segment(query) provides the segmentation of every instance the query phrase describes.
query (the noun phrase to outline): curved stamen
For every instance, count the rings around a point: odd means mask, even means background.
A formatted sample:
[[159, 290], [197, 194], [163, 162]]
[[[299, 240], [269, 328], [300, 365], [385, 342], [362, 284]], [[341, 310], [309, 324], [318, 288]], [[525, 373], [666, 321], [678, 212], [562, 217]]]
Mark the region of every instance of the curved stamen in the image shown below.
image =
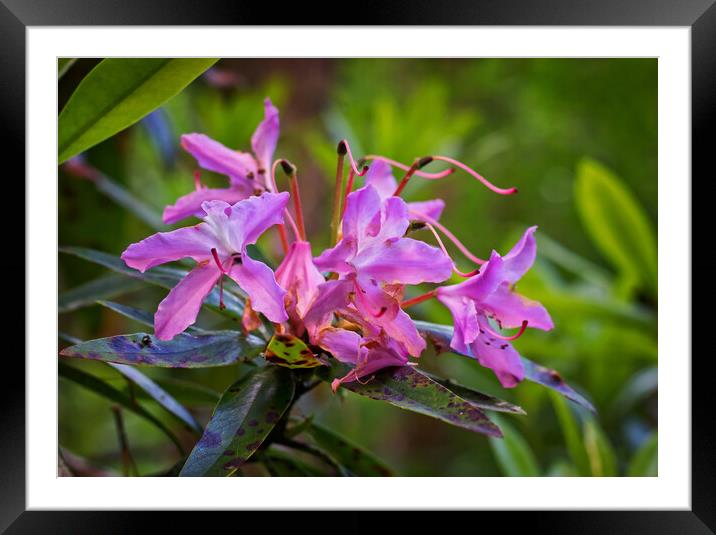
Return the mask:
[[350, 164], [355, 174], [359, 176], [364, 176], [368, 170], [368, 166], [363, 166], [362, 170], [359, 171], [358, 167], [354, 159], [349, 145], [347, 140], [343, 139], [339, 142], [339, 151], [341, 143], [346, 151], [349, 158]]
[[[377, 155], [369, 155], [362, 158], [364, 160], [381, 160], [385, 162], [389, 165], [400, 169], [407, 172], [410, 168], [409, 166], [383, 156]], [[430, 173], [419, 170], [416, 170], [414, 174], [417, 176], [428, 179], [441, 179], [455, 172], [454, 168], [448, 168], [448, 169], [435, 173]]]
[[198, 169], [194, 171], [194, 178], [195, 190], [198, 191], [202, 189], [203, 189], [203, 187], [201, 183], [201, 173], [199, 169]]
[[451, 232], [443, 225], [436, 220], [425, 214], [410, 211], [410, 213], [417, 219], [423, 221], [424, 223], [432, 225], [439, 230], [471, 261], [479, 265], [486, 263], [486, 260], [481, 259], [470, 252], [468, 248]]
[[227, 272], [223, 266], [219, 258], [218, 253], [216, 248], [212, 248], [211, 253], [216, 264], [222, 274], [219, 279], [219, 309], [222, 310], [226, 307], [223, 301], [223, 274], [227, 274]]
[[411, 306], [421, 303], [437, 296], [437, 290], [433, 290], [421, 295], [404, 301], [400, 303], [401, 308], [405, 309]]
[[297, 176], [297, 172], [296, 167], [287, 160], [283, 159], [281, 162], [282, 169], [289, 177], [289, 184], [296, 214], [296, 222], [293, 222], [294, 230], [302, 241], [306, 241], [306, 235], [300, 194]]
[[479, 273], [479, 269], [474, 270], [470, 272], [463, 272], [458, 269], [456, 264], [450, 255], [443, 243], [442, 240], [432, 224], [426, 222], [425, 224], [433, 234], [436, 239], [438, 243], [440, 248], [447, 257], [452, 261], [453, 265], [453, 271], [457, 274], [463, 277], [468, 278], [473, 276]]
[[507, 188], [500, 188], [494, 185], [471, 168], [455, 159], [443, 156], [432, 156], [433, 160], [443, 161], [455, 166], [458, 167], [483, 183], [487, 188], [496, 193], [503, 195], [509, 195], [517, 193], [518, 191], [517, 187]]
[[[273, 162], [269, 176], [269, 181], [266, 188], [274, 193], [278, 193], [275, 176], [277, 166], [283, 161], [279, 159]], [[287, 254], [289, 246], [284, 223], [277, 225], [277, 227], [282, 247], [284, 254]], [[286, 208], [285, 212], [295, 229], [295, 222], [293, 222]], [[298, 236], [297, 230], [294, 230], [296, 236]]]
[[494, 337], [504, 340], [509, 341], [514, 340], [522, 336], [526, 329], [528, 325], [528, 321], [524, 320], [518, 332], [511, 336], [505, 336], [497, 333], [485, 324], [482, 328], [489, 334]]
[[225, 274], [227, 273], [218, 255], [217, 249], [212, 247], [211, 252], [211, 253], [216, 264], [220, 271]]

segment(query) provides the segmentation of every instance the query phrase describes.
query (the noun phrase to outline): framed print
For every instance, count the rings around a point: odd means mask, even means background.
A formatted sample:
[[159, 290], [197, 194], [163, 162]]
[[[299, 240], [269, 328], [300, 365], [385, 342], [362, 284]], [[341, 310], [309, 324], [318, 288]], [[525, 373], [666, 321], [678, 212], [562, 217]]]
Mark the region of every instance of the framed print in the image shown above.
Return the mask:
[[[14, 534], [44, 530], [87, 532], [136, 529], [136, 510], [323, 510], [346, 511], [355, 519], [372, 510], [443, 510], [516, 515], [524, 529], [571, 533], [593, 530], [711, 533], [716, 523], [706, 360], [691, 348], [691, 177], [704, 172], [714, 114], [713, 84], [716, 8], [705, 2], [519, 4], [377, 5], [346, 25], [302, 26], [292, 13], [233, 3], [101, 6], [88, 2], [5, 2], [0, 13], [6, 159], [26, 181], [6, 197], [25, 199], [25, 245], [8, 244], [7, 281], [25, 280], [25, 360], [5, 360], [2, 526]], [[8, 296], [8, 322], [13, 321], [20, 297]], [[20, 327], [8, 327], [11, 349]], [[13, 223], [6, 237], [21, 241]]]

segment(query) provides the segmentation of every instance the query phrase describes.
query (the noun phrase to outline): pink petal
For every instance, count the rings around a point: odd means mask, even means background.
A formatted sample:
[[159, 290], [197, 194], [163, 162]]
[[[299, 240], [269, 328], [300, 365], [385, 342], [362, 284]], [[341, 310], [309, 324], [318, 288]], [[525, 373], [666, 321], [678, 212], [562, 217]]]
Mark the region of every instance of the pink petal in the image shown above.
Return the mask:
[[204, 299], [212, 289], [222, 274], [214, 263], [207, 263], [196, 267], [191, 271], [172, 289], [164, 300], [159, 305], [154, 317], [155, 335], [162, 340], [170, 340], [195, 322], [202, 303]]
[[313, 263], [310, 243], [303, 241], [297, 241], [292, 243], [288, 252], [276, 271], [276, 279], [279, 285], [295, 298], [295, 307], [299, 317], [303, 317], [308, 307], [318, 293], [318, 286], [326, 281]]
[[242, 254], [241, 263], [234, 263], [228, 274], [247, 294], [251, 300], [252, 308], [256, 311], [263, 313], [270, 321], [280, 323], [288, 319], [284, 303], [284, 297], [286, 293], [277, 283], [272, 270], [264, 264], [251, 258], [246, 254]]
[[503, 259], [494, 250], [489, 261], [481, 267], [480, 273], [458, 284], [440, 287], [437, 291], [439, 296], [465, 296], [479, 303], [486, 299], [505, 279], [503, 264]]
[[459, 353], [469, 353], [468, 346], [476, 339], [479, 334], [479, 329], [475, 304], [471, 299], [461, 296], [454, 296], [438, 295], [438, 300], [446, 306], [450, 311], [453, 317], [454, 323], [454, 330], [451, 342], [450, 347]]
[[231, 149], [203, 134], [193, 133], [181, 135], [181, 146], [194, 157], [202, 168], [229, 176], [233, 186], [244, 189], [247, 194], [251, 193], [256, 187], [254, 180], [247, 177], [257, 175], [256, 162], [250, 154], [242, 153]]
[[311, 305], [304, 317], [304, 323], [313, 343], [315, 343], [319, 335], [319, 331], [330, 325], [334, 312], [347, 306], [348, 304], [348, 296], [354, 285], [353, 281], [345, 280], [333, 280], [325, 282], [318, 287], [318, 292]]
[[232, 204], [248, 197], [248, 194], [241, 188], [211, 189], [205, 188], [190, 193], [179, 198], [174, 205], [166, 206], [163, 213], [163, 222], [166, 224], [173, 224], [185, 218], [192, 216], [201, 218], [207, 215], [201, 206], [204, 201], [219, 200]]
[[333, 381], [331, 385], [334, 393], [341, 383], [357, 381], [364, 377], [375, 373], [385, 368], [395, 366], [403, 366], [408, 362], [406, 358], [388, 348], [379, 346], [369, 351], [365, 357], [364, 361], [358, 363], [356, 367], [343, 377]]
[[533, 264], [536, 257], [536, 241], [534, 237], [534, 233], [538, 227], [534, 226], [527, 229], [523, 235], [508, 254], [503, 257], [505, 279], [514, 284], [530, 269]]
[[342, 239], [348, 241], [352, 241], [360, 247], [361, 241], [374, 237], [379, 229], [376, 225], [376, 219], [379, 226], [380, 223], [380, 216], [382, 203], [377, 191], [371, 186], [366, 186], [350, 193], [347, 198], [342, 227], [343, 235]]
[[152, 267], [165, 263], [185, 258], [191, 258], [199, 262], [211, 256], [211, 248], [215, 246], [215, 239], [206, 224], [199, 224], [191, 227], [187, 227], [168, 232], [154, 234], [137, 243], [132, 244], [122, 253], [121, 257], [128, 266], [143, 272]]
[[344, 238], [334, 247], [323, 251], [320, 256], [314, 258], [314, 263], [319, 270], [334, 272], [343, 275], [347, 274], [353, 271], [353, 267], [346, 262], [355, 254], [356, 246], [356, 242], [349, 239]]
[[[503, 387], [507, 388], [511, 388], [515, 386], [524, 379], [524, 368], [519, 354], [508, 341], [490, 337], [488, 333], [481, 333], [470, 347], [472, 353], [482, 366], [492, 369], [495, 373]], [[483, 318], [479, 320], [481, 326], [486, 324], [487, 320]]]
[[538, 302], [527, 298], [511, 290], [508, 282], [504, 282], [478, 306], [483, 309], [493, 314], [503, 328], [516, 328], [521, 327], [523, 321], [527, 321], [529, 327], [545, 330], [551, 330], [554, 326], [552, 319], [546, 309]]
[[425, 282], [442, 282], [450, 278], [452, 271], [452, 261], [439, 249], [420, 241], [408, 238], [402, 238], [374, 244], [360, 252], [351, 262], [362, 276], [370, 277], [386, 284], [419, 284]]
[[264, 104], [265, 109], [264, 114], [264, 118], [257, 127], [252, 137], [251, 141], [252, 149], [259, 163], [259, 169], [267, 172], [271, 167], [271, 162], [277, 143], [279, 135], [279, 113], [277, 108], [273, 106], [270, 99], [266, 98]]
[[382, 202], [381, 211], [380, 229], [376, 235], [376, 239], [382, 240], [388, 240], [394, 238], [400, 238], [404, 236], [409, 226], [408, 208], [405, 202], [399, 197], [389, 197]]
[[434, 199], [425, 201], [407, 203], [409, 211], [414, 218], [418, 220], [422, 220], [420, 216], [424, 215], [433, 220], [439, 220], [445, 207], [445, 202], [441, 199]]
[[371, 162], [368, 171], [365, 176], [365, 186], [369, 185], [375, 188], [381, 198], [385, 199], [393, 195], [397, 187], [397, 181], [393, 175], [391, 167], [384, 161], [379, 159]]
[[366, 348], [361, 348], [362, 337], [356, 332], [338, 328], [329, 327], [321, 331], [317, 341], [317, 345], [329, 352], [333, 357], [342, 362], [355, 364], [358, 360], [362, 352], [367, 352]]

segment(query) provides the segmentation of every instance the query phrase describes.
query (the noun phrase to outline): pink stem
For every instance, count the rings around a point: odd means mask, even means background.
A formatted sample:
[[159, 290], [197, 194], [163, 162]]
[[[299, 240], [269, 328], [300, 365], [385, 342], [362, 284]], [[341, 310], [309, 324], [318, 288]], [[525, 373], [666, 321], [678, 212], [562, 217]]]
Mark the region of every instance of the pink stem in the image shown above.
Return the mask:
[[200, 170], [199, 171], [198, 169], [194, 171], [194, 176], [195, 190], [198, 191], [202, 189], [201, 179], [201, 175]]
[[[430, 173], [418, 170], [413, 173], [417, 176], [428, 179], [440, 179], [452, 174], [455, 170], [451, 168], [446, 169], [446, 170], [435, 173]], [[369, 155], [362, 158], [365, 160], [381, 160], [394, 167], [407, 171], [411, 168], [409, 166], [379, 155]]]
[[452, 261], [453, 265], [453, 271], [459, 275], [463, 277], [468, 278], [473, 276], [479, 273], [479, 269], [474, 270], [470, 272], [463, 272], [458, 269], [456, 263], [451, 257], [444, 245], [439, 235], [433, 226], [429, 223], [425, 223], [427, 227], [431, 230], [444, 254]]
[[497, 187], [468, 166], [452, 158], [441, 156], [433, 156], [433, 160], [445, 161], [463, 170], [481, 182], [493, 192], [503, 195], [508, 195], [517, 193], [518, 189], [514, 187], [505, 189]]
[[401, 302], [401, 308], [405, 309], [409, 307], [423, 302], [435, 297], [437, 294], [436, 289], [426, 293], [408, 300]]
[[368, 172], [368, 167], [366, 166], [363, 167], [362, 171], [359, 170], [354, 159], [349, 145], [347, 140], [344, 139], [340, 142], [344, 144], [346, 150], [349, 157], [350, 164], [355, 174], [359, 176], [363, 176]]
[[479, 265], [483, 265], [486, 261], [472, 254], [465, 245], [460, 242], [457, 237], [453, 234], [443, 225], [434, 219], [422, 213], [410, 212], [417, 219], [434, 226], [439, 230], [470, 260]]
[[509, 341], [514, 340], [520, 337], [525, 331], [528, 324], [528, 320], [524, 320], [518, 332], [511, 336], [506, 336], [499, 334], [495, 332], [490, 328], [486, 326], [482, 326], [490, 335], [503, 340]]

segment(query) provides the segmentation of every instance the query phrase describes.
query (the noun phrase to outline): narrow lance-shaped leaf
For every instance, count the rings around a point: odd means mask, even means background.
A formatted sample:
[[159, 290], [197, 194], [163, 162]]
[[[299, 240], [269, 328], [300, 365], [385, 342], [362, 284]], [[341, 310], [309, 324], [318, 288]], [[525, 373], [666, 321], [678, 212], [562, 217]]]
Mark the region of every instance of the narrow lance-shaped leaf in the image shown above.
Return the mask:
[[230, 476], [245, 463], [261, 445], [291, 404], [295, 388], [293, 377], [289, 370], [275, 366], [267, 366], [251, 372], [234, 383], [225, 391], [204, 431], [203, 435], [193, 449], [181, 471], [180, 476]]
[[107, 274], [64, 292], [58, 296], [58, 312], [61, 313], [72, 311], [92, 304], [99, 299], [104, 299], [119, 296], [136, 290], [142, 287], [142, 283], [140, 281], [122, 276], [117, 274]]
[[[490, 420], [483, 411], [418, 371], [412, 365], [382, 369], [372, 377], [352, 382], [343, 383], [342, 387], [360, 395], [373, 399], [387, 402], [401, 408], [436, 418], [444, 422], [476, 432], [498, 437], [502, 436], [500, 429]], [[334, 359], [330, 359], [330, 371], [325, 371], [321, 368], [318, 373], [328, 382], [349, 372], [350, 368]]]
[[348, 439], [335, 432], [320, 425], [314, 423], [306, 430], [320, 447], [327, 451], [333, 458], [355, 476], [390, 476], [394, 475], [390, 468], [373, 454], [360, 447]]
[[457, 383], [450, 379], [442, 378], [422, 370], [420, 372], [472, 404], [477, 407], [485, 410], [510, 413], [523, 415], [526, 414], [522, 408], [506, 401], [475, 390]]
[[134, 401], [127, 395], [111, 386], [102, 380], [77, 368], [60, 361], [58, 365], [59, 376], [84, 387], [109, 400], [122, 406], [141, 417], [149, 421], [166, 434], [172, 441], [183, 456], [184, 453], [180, 443], [173, 433], [158, 419], [143, 407]]
[[[128, 267], [119, 257], [99, 251], [78, 247], [60, 247], [59, 251], [79, 257], [130, 277], [169, 289], [173, 288], [178, 282], [186, 276], [187, 271], [179, 269], [162, 266], [155, 267], [143, 273]], [[213, 288], [203, 303], [210, 308], [236, 321], [241, 321], [244, 308], [243, 299], [230, 291], [225, 283], [223, 298], [224, 308], [220, 306], [220, 296], [218, 288]]]
[[[525, 379], [540, 384], [558, 392], [569, 400], [594, 412], [596, 411], [591, 403], [570, 387], [556, 371], [539, 365], [522, 356], [522, 361], [525, 372]], [[453, 333], [453, 327], [446, 325], [442, 325], [419, 321], [415, 321], [417, 328], [434, 346], [437, 352], [455, 352], [450, 347], [450, 343]], [[468, 353], [462, 356], [474, 357]]]
[[151, 228], [158, 231], [166, 231], [167, 227], [163, 223], [161, 217], [158, 212], [138, 199], [128, 191], [110, 178], [99, 172], [93, 180], [93, 182], [97, 189], [116, 203], [128, 211], [133, 214]]
[[[109, 301], [98, 300], [97, 303], [115, 312], [128, 318], [150, 327], [153, 327], [154, 323], [154, 319], [152, 313], [129, 306]], [[185, 331], [189, 333], [207, 333], [207, 331], [195, 326], [189, 326]]]
[[[144, 393], [146, 397], [155, 401], [171, 414], [186, 424], [188, 428], [196, 432], [200, 433], [202, 429], [200, 425], [182, 404], [155, 382], [140, 371], [134, 367], [125, 365], [108, 362], [107, 365], [113, 368], [128, 380], [130, 384], [139, 387], [139, 392]], [[81, 340], [61, 332], [58, 336], [71, 344], [80, 344]], [[129, 398], [134, 399], [134, 391]]]
[[139, 333], [102, 338], [83, 342], [63, 349], [60, 354], [64, 356], [133, 365], [141, 365], [174, 368], [202, 368], [229, 365], [243, 359], [258, 355], [266, 344], [260, 339], [252, 335], [245, 336], [241, 333], [234, 331], [217, 331], [204, 334], [194, 334], [182, 333], [167, 341], [160, 340], [148, 333]]
[[580, 475], [587, 476], [591, 474], [591, 471], [587, 452], [581, 438], [582, 436], [579, 425], [569, 406], [562, 398], [551, 392], [550, 396], [561, 427], [569, 454]]
[[106, 139], [136, 122], [178, 93], [192, 81], [218, 60], [211, 58], [109, 58], [101, 61], [81, 82], [60, 114], [58, 125], [58, 159], [60, 163]]
[[540, 475], [540, 470], [533, 452], [525, 438], [512, 426], [507, 423], [503, 417], [496, 420], [503, 431], [504, 437], [501, 441], [490, 437], [490, 445], [503, 475], [510, 477], [536, 477]]
[[588, 457], [592, 475], [596, 477], [612, 477], [617, 475], [617, 466], [616, 455], [608, 439], [602, 430], [594, 419], [587, 419], [584, 425], [584, 444]]
[[630, 477], [656, 477], [658, 474], [658, 434], [655, 430], [644, 442], [631, 459], [628, 467], [627, 474]]

